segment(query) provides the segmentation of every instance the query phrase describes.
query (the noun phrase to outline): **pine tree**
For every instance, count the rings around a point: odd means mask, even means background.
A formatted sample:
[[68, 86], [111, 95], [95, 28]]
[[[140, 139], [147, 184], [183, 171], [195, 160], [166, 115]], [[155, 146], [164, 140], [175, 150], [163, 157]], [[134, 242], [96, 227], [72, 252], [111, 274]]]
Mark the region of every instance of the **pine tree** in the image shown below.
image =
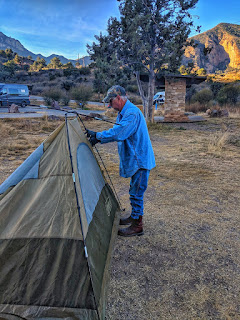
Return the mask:
[[[99, 44], [94, 43], [90, 52], [91, 59], [97, 63], [105, 63], [108, 70], [108, 64], [115, 60], [119, 65], [127, 67], [136, 77], [138, 88], [142, 99], [145, 118], [152, 121], [153, 111], [153, 99], [155, 87], [155, 75], [158, 73], [169, 73], [177, 71], [181, 62], [181, 57], [184, 51], [184, 45], [186, 45], [190, 30], [193, 25], [192, 18], [188, 10], [194, 7], [198, 0], [117, 0], [121, 3], [119, 7], [120, 13], [120, 21], [115, 18], [110, 18], [108, 22], [107, 35], [104, 40], [107, 45], [104, 55], [102, 57], [101, 38], [97, 38]], [[140, 75], [144, 73], [147, 74], [149, 79], [147, 89], [141, 84]]]
[[30, 67], [30, 70], [33, 71], [38, 71], [45, 67], [46, 67], [46, 62], [44, 58], [40, 58], [39, 55], [36, 60]]
[[13, 59], [16, 64], [20, 64], [21, 62], [21, 60], [18, 54], [16, 53], [15, 57], [13, 58], [15, 59]]
[[107, 89], [117, 83], [118, 84], [124, 86], [129, 82], [130, 78], [130, 73], [128, 69], [117, 59], [116, 50], [117, 48], [115, 42], [116, 38], [108, 36], [103, 36], [101, 33], [100, 36], [95, 36], [96, 40], [100, 43], [93, 42], [92, 46], [87, 45], [90, 56], [94, 62], [90, 66], [94, 68], [95, 81], [94, 79], [94, 87], [96, 91], [102, 93], [106, 93]]
[[55, 57], [50, 60], [50, 64], [48, 64], [48, 68], [54, 69], [58, 69], [62, 67], [62, 64], [59, 57]]

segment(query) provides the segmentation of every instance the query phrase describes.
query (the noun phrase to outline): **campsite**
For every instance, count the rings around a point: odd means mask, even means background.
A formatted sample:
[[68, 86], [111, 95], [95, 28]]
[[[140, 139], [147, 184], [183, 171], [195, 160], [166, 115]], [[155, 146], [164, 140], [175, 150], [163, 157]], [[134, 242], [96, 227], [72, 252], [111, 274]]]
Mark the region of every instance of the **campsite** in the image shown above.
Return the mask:
[[[233, 320], [240, 319], [240, 294], [239, 290], [240, 276], [240, 256], [239, 252], [240, 238], [239, 212], [240, 200], [240, 116], [235, 113], [226, 118], [208, 118], [207, 121], [194, 123], [157, 123], [149, 124], [149, 131], [156, 159], [156, 168], [151, 171], [149, 185], [145, 197], [144, 236], [128, 238], [116, 237], [110, 271], [110, 280], [107, 297], [106, 320], [157, 320], [188, 319], [201, 320], [206, 319]], [[45, 117], [41, 119], [0, 119], [1, 136], [0, 145], [0, 184], [58, 127], [65, 119], [52, 121]], [[111, 178], [126, 216], [130, 210], [128, 190], [129, 186], [129, 179], [120, 178], [118, 170], [119, 163], [116, 142], [97, 146], [97, 147]], [[110, 128], [111, 124], [99, 121], [84, 121], [86, 128], [98, 131]], [[105, 171], [96, 152], [94, 152], [103, 172]]]

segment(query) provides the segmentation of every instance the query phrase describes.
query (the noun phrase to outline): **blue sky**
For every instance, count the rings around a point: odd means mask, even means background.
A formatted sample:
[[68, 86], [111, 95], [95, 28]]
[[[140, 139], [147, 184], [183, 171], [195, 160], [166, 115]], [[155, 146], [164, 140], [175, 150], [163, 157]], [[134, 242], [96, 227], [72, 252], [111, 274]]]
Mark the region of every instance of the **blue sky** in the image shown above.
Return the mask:
[[[0, 0], [0, 31], [9, 36], [18, 40], [29, 50], [36, 54], [40, 53], [45, 56], [49, 56], [53, 53], [63, 55], [67, 58], [71, 59], [75, 59], [79, 56], [87, 55], [86, 46], [87, 43], [91, 44], [94, 40], [94, 35], [98, 34], [106, 30], [107, 22], [111, 15], [119, 17], [118, 4], [117, 0], [57, 0]], [[221, 22], [240, 24], [240, 0], [198, 0], [197, 8], [191, 11], [195, 18], [195, 24], [202, 26], [201, 31], [203, 32], [215, 26]], [[193, 31], [192, 35], [197, 34]]]

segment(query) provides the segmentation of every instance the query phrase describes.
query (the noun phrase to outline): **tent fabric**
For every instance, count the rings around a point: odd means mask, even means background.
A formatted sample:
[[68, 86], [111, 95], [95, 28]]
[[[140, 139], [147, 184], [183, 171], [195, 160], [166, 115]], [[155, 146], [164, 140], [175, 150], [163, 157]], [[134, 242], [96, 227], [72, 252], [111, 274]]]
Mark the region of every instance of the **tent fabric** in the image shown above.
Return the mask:
[[[89, 225], [92, 219], [92, 214], [97, 204], [99, 197], [104, 186], [105, 182], [99, 167], [89, 147], [84, 143], [83, 143], [78, 146], [77, 153], [77, 164], [79, 176], [81, 182], [81, 191], [85, 210], [88, 224]], [[88, 162], [88, 171], [85, 170], [86, 164]], [[87, 183], [91, 181], [94, 183]]]
[[8, 188], [15, 185], [22, 180], [26, 179], [37, 178], [38, 176], [38, 172], [39, 160], [43, 153], [43, 144], [41, 144], [24, 162], [19, 168], [15, 170], [14, 174], [11, 175], [5, 182], [1, 184], [0, 189], [0, 194], [5, 192]]
[[30, 156], [16, 171], [5, 181], [0, 193], [0, 319], [52, 319], [104, 319], [106, 294], [109, 275], [108, 271], [119, 220], [119, 206], [110, 187], [103, 176], [90, 145], [81, 129], [79, 119], [68, 120], [58, 128], [43, 143], [34, 156]]

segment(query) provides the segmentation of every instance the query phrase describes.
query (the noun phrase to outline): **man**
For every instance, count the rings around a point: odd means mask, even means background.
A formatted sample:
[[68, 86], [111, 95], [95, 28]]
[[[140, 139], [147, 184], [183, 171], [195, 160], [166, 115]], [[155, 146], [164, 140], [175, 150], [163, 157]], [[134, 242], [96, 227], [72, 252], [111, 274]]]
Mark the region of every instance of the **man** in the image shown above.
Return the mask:
[[87, 130], [88, 137], [90, 137], [91, 144], [94, 145], [99, 142], [102, 143], [106, 143], [116, 141], [118, 142], [118, 149], [120, 160], [120, 176], [127, 178], [131, 177], [130, 187], [129, 191], [132, 210], [131, 214], [128, 218], [120, 219], [120, 225], [131, 225], [124, 229], [120, 229], [117, 233], [121, 236], [128, 236], [143, 235], [143, 223], [142, 219], [143, 215], [143, 197], [147, 187], [150, 170], [155, 167], [155, 162], [154, 155], [145, 119], [140, 109], [130, 102], [126, 96], [125, 89], [119, 85], [115, 85], [108, 90], [107, 95], [103, 101], [109, 103], [111, 107], [119, 112], [116, 122], [117, 124], [107, 131], [97, 132]]

